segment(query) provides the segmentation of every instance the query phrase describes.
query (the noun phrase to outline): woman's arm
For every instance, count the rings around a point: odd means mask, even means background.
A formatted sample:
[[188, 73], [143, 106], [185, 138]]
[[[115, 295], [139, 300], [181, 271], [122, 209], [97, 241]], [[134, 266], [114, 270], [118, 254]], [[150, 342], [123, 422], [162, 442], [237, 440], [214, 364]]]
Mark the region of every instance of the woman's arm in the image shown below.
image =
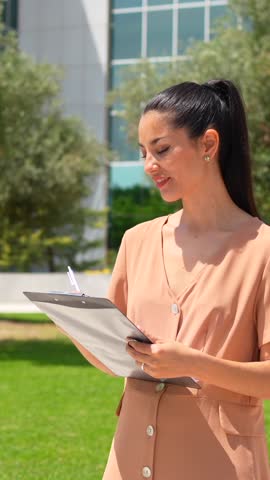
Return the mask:
[[208, 383], [242, 394], [264, 399], [270, 399], [270, 360], [270, 344], [263, 345], [263, 352], [261, 352], [261, 361], [255, 362], [239, 362], [222, 359], [205, 354], [201, 352], [194, 361], [194, 365], [192, 370], [196, 370], [196, 374], [192, 375]]
[[[115, 264], [113, 271], [108, 293], [108, 297], [125, 315], [127, 308], [127, 297], [128, 293], [127, 286], [126, 260], [126, 256], [125, 235], [124, 235], [120, 246]], [[69, 338], [80, 352], [86, 359], [86, 360], [97, 368], [106, 373], [112, 376], [117, 376], [103, 364], [71, 336], [58, 326], [57, 327], [60, 331]]]
[[184, 376], [189, 376], [197, 378], [204, 382], [245, 395], [266, 399], [270, 398], [270, 343], [263, 346], [261, 350], [261, 361], [257, 362], [240, 362], [223, 359], [215, 357], [177, 342], [168, 342], [149, 345], [138, 342], [129, 341], [127, 349], [130, 354], [140, 365], [144, 362], [144, 371], [155, 378], [170, 378]]
[[77, 341], [63, 330], [63, 329], [57, 326], [57, 327], [63, 334], [69, 338], [84, 357], [87, 361], [100, 370], [112, 376], [116, 376], [114, 373], [103, 364], [87, 350]]

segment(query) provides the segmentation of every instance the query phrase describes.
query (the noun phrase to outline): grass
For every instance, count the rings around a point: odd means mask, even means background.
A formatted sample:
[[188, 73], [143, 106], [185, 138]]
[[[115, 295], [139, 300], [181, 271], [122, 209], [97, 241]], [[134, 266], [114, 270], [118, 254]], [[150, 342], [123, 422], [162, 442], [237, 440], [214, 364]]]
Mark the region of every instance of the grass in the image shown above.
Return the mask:
[[264, 402], [265, 419], [266, 431], [267, 440], [268, 446], [269, 458], [270, 460], [270, 400], [268, 400]]
[[[101, 480], [117, 419], [114, 413], [123, 388], [123, 380], [107, 376], [89, 365], [70, 342], [65, 337], [49, 340], [0, 341], [0, 367], [1, 371], [0, 394], [0, 480]], [[268, 444], [270, 450], [270, 402], [266, 401], [265, 409]]]
[[41, 313], [37, 312], [39, 313], [0, 313], [0, 321], [3, 320], [9, 320], [15, 322], [44, 323], [51, 323], [51, 321], [47, 316], [46, 314]]
[[114, 414], [123, 386], [123, 380], [107, 376], [89, 365], [68, 340], [62, 337], [58, 340], [48, 341], [0, 341], [1, 378], [0, 387], [0, 480], [101, 480], [117, 418]]

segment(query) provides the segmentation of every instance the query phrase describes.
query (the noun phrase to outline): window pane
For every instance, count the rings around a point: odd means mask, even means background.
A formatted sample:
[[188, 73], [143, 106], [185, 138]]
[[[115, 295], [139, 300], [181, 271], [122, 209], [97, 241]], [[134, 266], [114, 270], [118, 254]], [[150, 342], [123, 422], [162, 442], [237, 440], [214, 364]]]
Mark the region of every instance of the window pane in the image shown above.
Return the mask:
[[216, 29], [220, 19], [221, 18], [226, 14], [227, 7], [225, 6], [211, 6], [210, 13], [210, 22], [211, 36], [213, 32]]
[[142, 6], [142, 0], [112, 0], [112, 8], [114, 9], [119, 8], [123, 8], [138, 7]]
[[169, 62], [165, 61], [159, 62], [155, 62], [155, 69], [158, 75], [161, 76], [168, 74], [170, 70], [172, 63], [171, 65], [171, 60], [167, 61]]
[[210, 11], [210, 37], [211, 39], [215, 36], [217, 32], [217, 28], [219, 27], [221, 19], [223, 19], [224, 17], [225, 22], [225, 26], [224, 28], [228, 27], [228, 28], [236, 25], [236, 18], [233, 12], [229, 9], [227, 5], [222, 5], [224, 6], [211, 6]]
[[132, 76], [131, 67], [130, 65], [113, 65], [111, 66], [110, 87], [113, 89], [118, 87], [123, 82], [128, 79]]
[[18, 17], [17, 13], [18, 9], [18, 4], [17, 0], [10, 0], [10, 26], [15, 29], [17, 29], [18, 23]]
[[[123, 69], [125, 69], [125, 66], [113, 65], [110, 70], [110, 89], [114, 89], [120, 86], [122, 79]], [[117, 110], [121, 109], [124, 107], [121, 103], [120, 99], [117, 99], [111, 107], [112, 109]]]
[[147, 44], [147, 56], [170, 56], [172, 53], [172, 10], [164, 10], [166, 11], [150, 12], [148, 14]]
[[[246, 16], [241, 18], [243, 29], [249, 32], [251, 32], [253, 29], [253, 23], [252, 19]], [[237, 20], [235, 17], [233, 25], [236, 25], [237, 21]]]
[[3, 3], [3, 14], [2, 12], [4, 22], [6, 26], [15, 29], [17, 29], [17, 19], [18, 21], [17, 9], [18, 5], [17, 4], [17, 0], [5, 0]]
[[125, 127], [125, 121], [121, 118], [114, 116], [110, 116], [110, 127], [109, 131], [110, 143], [111, 148], [118, 153], [120, 160], [127, 161], [139, 160], [139, 153], [138, 149], [132, 147], [128, 142], [127, 135], [127, 131]]
[[1, 21], [3, 20], [4, 23], [7, 24], [7, 2], [5, 1], [3, 1], [2, 10], [3, 8], [2, 12]]
[[174, 1], [172, 0], [148, 0], [148, 5], [150, 6], [161, 5], [165, 5], [170, 4]]
[[[129, 65], [112, 65], [110, 71], [110, 89], [114, 89], [120, 87], [121, 83], [126, 81], [132, 77], [133, 73], [132, 71], [131, 73], [131, 66]], [[118, 110], [123, 108], [123, 106], [121, 103], [121, 99], [117, 99], [111, 108], [114, 109]]]
[[112, 162], [110, 165], [110, 184], [111, 188], [115, 188], [119, 187], [122, 188], [130, 188], [136, 185], [142, 185], [149, 186], [149, 181], [145, 175], [143, 165], [133, 165], [131, 161], [129, 166], [122, 166], [118, 164], [116, 165]]
[[116, 14], [112, 15], [112, 58], [115, 59], [138, 58], [141, 56], [141, 33], [142, 17], [141, 13], [131, 13], [127, 14]]
[[204, 39], [204, 13], [205, 9], [202, 7], [198, 8], [186, 9], [179, 9], [179, 20], [178, 43], [178, 50], [179, 54], [183, 54], [187, 48], [195, 41], [202, 40]]

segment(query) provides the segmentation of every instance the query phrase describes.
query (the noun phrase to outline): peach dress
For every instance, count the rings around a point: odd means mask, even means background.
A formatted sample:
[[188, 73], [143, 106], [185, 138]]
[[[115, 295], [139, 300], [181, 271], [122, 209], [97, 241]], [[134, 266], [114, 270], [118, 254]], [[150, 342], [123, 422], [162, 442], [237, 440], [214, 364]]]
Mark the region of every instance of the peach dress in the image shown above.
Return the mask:
[[[162, 240], [163, 226], [169, 221], [167, 216], [140, 224], [126, 232], [123, 238], [114, 269], [108, 296], [133, 322], [157, 337], [174, 340], [217, 357], [242, 362], [258, 361], [260, 347], [270, 341], [270, 227], [256, 217], [251, 219], [229, 237], [225, 247], [210, 260], [194, 272], [188, 285], [177, 295], [171, 290], [165, 270]], [[257, 398], [236, 393], [201, 382], [201, 390], [174, 385], [138, 380], [129, 378], [117, 410], [119, 418], [103, 480], [142, 480], [146, 478], [160, 480], [270, 480], [262, 401]]]

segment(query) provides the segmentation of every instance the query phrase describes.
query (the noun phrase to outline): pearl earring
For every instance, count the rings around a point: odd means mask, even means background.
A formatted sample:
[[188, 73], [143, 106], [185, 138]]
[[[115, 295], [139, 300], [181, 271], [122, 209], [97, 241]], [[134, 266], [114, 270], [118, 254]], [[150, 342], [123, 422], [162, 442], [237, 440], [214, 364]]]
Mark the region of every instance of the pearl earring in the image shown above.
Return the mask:
[[205, 161], [208, 162], [210, 161], [210, 156], [209, 155], [205, 155], [204, 158]]

